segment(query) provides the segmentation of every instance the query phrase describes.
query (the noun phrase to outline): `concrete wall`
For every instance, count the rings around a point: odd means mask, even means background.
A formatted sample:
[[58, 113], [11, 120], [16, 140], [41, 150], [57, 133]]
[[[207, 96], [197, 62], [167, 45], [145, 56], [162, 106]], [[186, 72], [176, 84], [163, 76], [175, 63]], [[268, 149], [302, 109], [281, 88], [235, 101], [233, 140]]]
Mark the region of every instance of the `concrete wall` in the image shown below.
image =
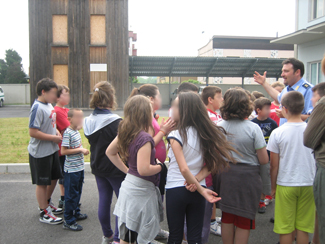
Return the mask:
[[[5, 93], [5, 104], [30, 104], [30, 88], [29, 84], [0, 84]], [[167, 107], [170, 106], [170, 101], [176, 97], [170, 93], [174, 92], [178, 88], [179, 84], [171, 84], [170, 90], [168, 84], [154, 84], [158, 87], [162, 97], [163, 107]], [[261, 85], [255, 85], [247, 84], [243, 87], [250, 91], [259, 91], [267, 96], [267, 94]], [[217, 84], [222, 90], [224, 94], [227, 89], [237, 86], [241, 85], [223, 84]], [[137, 88], [144, 84], [137, 83], [133, 83], [132, 88], [136, 87]], [[196, 85], [199, 86], [201, 85]]]
[[29, 104], [30, 102], [30, 85], [28, 84], [0, 84], [4, 92], [5, 96], [5, 103], [3, 104]]
[[[172, 93], [180, 85], [178, 84], [171, 84], [170, 93], [169, 90], [168, 84], [155, 84], [159, 89], [162, 99], [162, 106], [165, 107], [169, 107], [170, 105], [170, 101], [174, 99], [175, 97], [176, 96], [169, 94]], [[244, 84], [244, 89], [246, 89], [250, 91], [250, 92], [254, 91], [258, 91], [263, 93], [263, 94], [269, 98], [270, 98], [261, 85], [256, 85], [246, 84], [245, 86]], [[216, 85], [221, 88], [223, 92], [223, 94], [230, 88], [232, 88], [241, 85], [221, 84]], [[133, 82], [133, 87], [139, 88], [139, 87], [144, 84], [134, 83]], [[199, 86], [201, 85], [196, 85]]]
[[[303, 62], [305, 66], [305, 73], [304, 77], [306, 80], [310, 80], [311, 76], [310, 75], [311, 67], [310, 63], [313, 62], [321, 62], [324, 56], [325, 52], [325, 38], [323, 38], [318, 40], [306, 43], [300, 45], [299, 44], [297, 49], [298, 51], [298, 56], [297, 58]], [[325, 78], [322, 74], [322, 78], [321, 82], [325, 82]]]
[[310, 1], [304, 0], [298, 0], [298, 8], [297, 12], [298, 16], [297, 30], [305, 29], [314, 25], [321, 23], [325, 21], [325, 16], [320, 17], [312, 20], [309, 20], [310, 14]]

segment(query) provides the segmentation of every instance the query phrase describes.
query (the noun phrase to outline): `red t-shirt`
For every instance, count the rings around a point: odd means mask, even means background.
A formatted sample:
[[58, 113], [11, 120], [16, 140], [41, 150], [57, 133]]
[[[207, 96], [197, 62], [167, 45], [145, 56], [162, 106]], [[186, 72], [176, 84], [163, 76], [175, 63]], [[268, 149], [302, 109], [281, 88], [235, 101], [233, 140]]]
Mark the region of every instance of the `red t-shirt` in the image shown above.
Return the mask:
[[274, 120], [278, 125], [279, 127], [280, 122], [280, 118], [278, 117], [276, 113], [276, 109], [279, 109], [279, 106], [277, 106], [273, 103], [275, 102], [272, 102], [270, 108], [271, 109], [270, 118]]
[[[68, 113], [69, 109], [67, 108], [55, 106], [54, 109], [56, 113], [56, 122], [57, 128], [61, 134], [62, 135], [65, 130], [70, 124], [70, 122], [68, 120]], [[61, 143], [59, 143], [59, 156], [61, 156]]]

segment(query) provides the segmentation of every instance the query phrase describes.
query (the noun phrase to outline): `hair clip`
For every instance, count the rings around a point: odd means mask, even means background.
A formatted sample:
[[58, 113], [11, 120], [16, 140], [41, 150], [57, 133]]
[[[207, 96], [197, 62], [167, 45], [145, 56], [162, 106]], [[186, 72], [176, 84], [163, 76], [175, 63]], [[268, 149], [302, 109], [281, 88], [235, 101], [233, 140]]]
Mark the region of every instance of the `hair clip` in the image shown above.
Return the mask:
[[99, 90], [99, 88], [95, 88], [95, 92], [98, 92]]

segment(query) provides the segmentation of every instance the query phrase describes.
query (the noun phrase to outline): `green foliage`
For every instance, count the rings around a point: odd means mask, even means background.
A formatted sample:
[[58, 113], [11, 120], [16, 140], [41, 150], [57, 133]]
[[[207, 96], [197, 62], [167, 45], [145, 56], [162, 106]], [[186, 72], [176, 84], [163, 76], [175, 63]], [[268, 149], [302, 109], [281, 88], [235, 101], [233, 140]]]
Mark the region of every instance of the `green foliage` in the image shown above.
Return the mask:
[[25, 72], [23, 71], [22, 64], [21, 65], [22, 60], [21, 56], [14, 50], [9, 48], [6, 52], [5, 59], [0, 59], [0, 84], [12, 84], [23, 83], [27, 83], [26, 76]]
[[200, 82], [196, 80], [191, 79], [187, 80], [186, 80], [181, 83], [187, 82], [195, 84], [200, 84]]
[[157, 82], [157, 77], [138, 77], [138, 83], [145, 83], [156, 84]]
[[134, 83], [138, 83], [139, 82], [137, 78], [133, 77], [129, 77], [129, 82]]

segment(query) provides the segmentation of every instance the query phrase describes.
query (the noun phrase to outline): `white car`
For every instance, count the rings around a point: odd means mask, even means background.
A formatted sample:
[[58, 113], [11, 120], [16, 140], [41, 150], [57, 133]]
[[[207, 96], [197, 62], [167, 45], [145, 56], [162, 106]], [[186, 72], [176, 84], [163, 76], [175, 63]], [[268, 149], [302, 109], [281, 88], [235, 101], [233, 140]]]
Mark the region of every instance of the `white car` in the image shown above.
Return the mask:
[[0, 107], [2, 107], [4, 103], [5, 99], [4, 92], [1, 86], [0, 87]]

